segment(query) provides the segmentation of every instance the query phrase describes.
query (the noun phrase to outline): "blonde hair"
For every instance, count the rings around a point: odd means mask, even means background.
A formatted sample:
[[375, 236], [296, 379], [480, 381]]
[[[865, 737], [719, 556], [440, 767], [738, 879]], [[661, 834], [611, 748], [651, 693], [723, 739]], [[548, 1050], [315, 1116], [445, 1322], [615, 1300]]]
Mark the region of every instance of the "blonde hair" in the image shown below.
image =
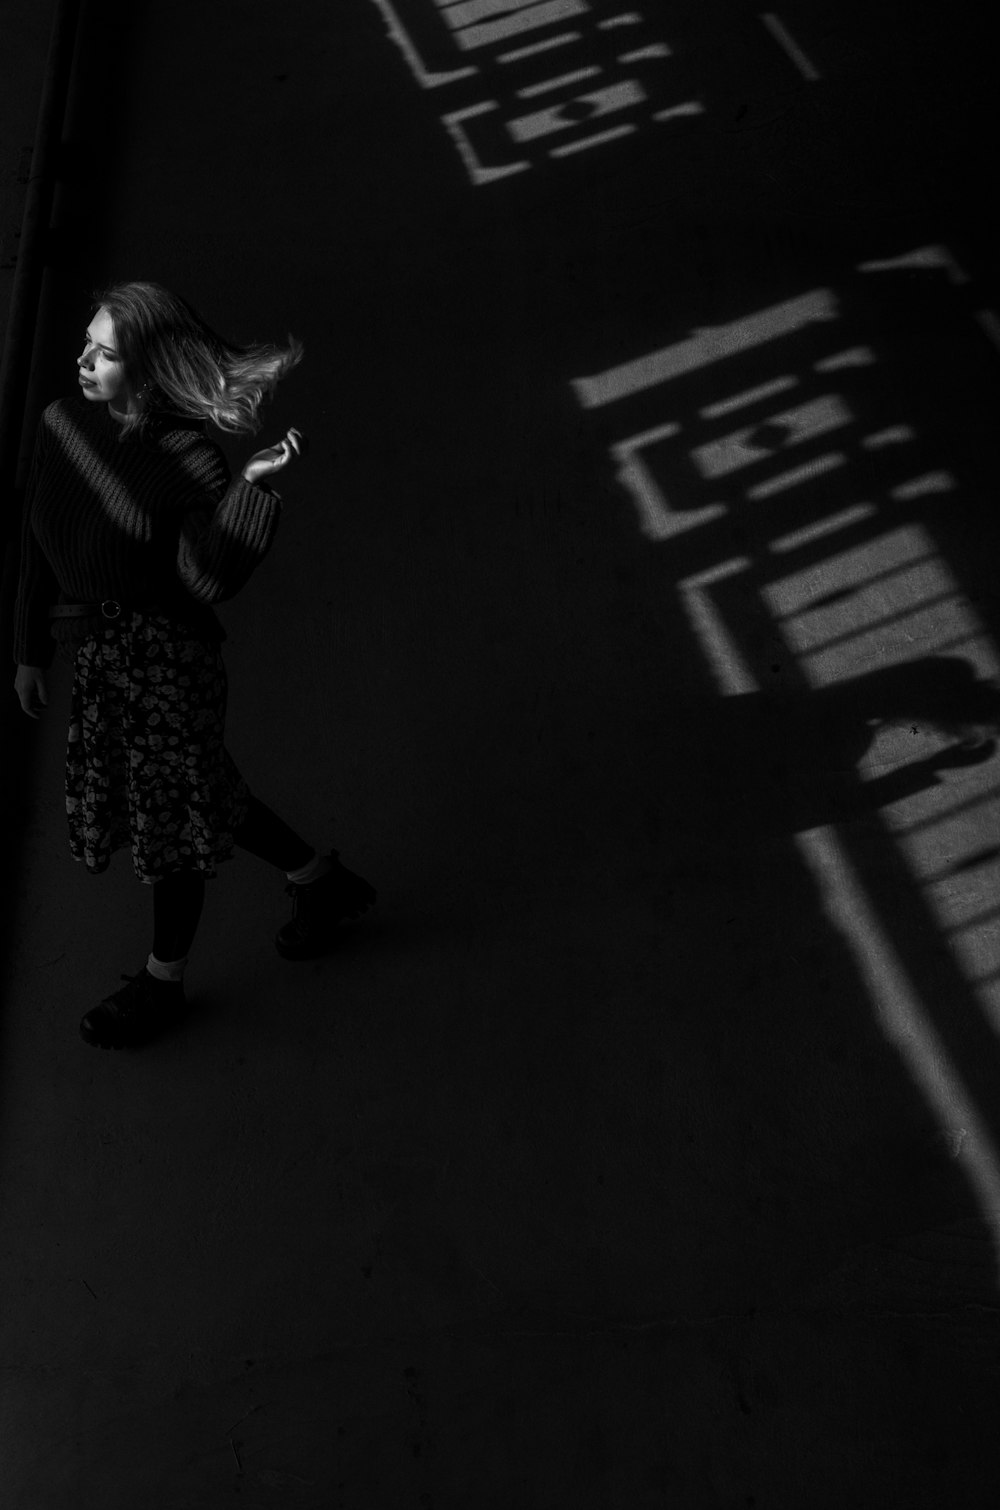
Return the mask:
[[116, 284], [94, 295], [97, 308], [104, 308], [110, 316], [126, 381], [140, 407], [123, 422], [122, 435], [143, 434], [155, 412], [167, 412], [209, 422], [226, 433], [255, 434], [261, 427], [260, 408], [279, 383], [303, 358], [303, 344], [289, 334], [287, 346], [268, 343], [240, 346], [216, 334], [188, 303], [155, 282], [132, 281]]

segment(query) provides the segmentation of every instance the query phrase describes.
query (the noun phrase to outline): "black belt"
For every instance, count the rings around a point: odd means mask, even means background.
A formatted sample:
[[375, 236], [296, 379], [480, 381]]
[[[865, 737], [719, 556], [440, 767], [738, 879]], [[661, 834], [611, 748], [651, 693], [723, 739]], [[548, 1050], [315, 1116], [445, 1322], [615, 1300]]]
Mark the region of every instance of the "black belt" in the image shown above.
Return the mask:
[[[124, 613], [135, 611], [115, 599], [110, 598], [98, 602], [77, 604], [60, 604], [50, 607], [48, 614], [49, 618], [78, 618], [93, 617], [99, 614], [104, 618], [110, 621], [118, 620]], [[145, 604], [140, 611], [150, 613], [160, 613], [165, 611], [155, 605]]]

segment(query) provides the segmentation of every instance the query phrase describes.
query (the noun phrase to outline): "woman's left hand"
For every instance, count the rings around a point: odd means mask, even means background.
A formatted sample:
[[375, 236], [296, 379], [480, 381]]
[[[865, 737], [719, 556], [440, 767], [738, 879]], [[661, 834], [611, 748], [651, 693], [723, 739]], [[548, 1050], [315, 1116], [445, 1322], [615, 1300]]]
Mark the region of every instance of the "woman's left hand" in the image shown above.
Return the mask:
[[281, 470], [295, 457], [303, 455], [307, 446], [307, 441], [298, 429], [293, 427], [287, 433], [286, 438], [276, 445], [256, 453], [243, 469], [242, 475], [246, 481], [254, 484]]

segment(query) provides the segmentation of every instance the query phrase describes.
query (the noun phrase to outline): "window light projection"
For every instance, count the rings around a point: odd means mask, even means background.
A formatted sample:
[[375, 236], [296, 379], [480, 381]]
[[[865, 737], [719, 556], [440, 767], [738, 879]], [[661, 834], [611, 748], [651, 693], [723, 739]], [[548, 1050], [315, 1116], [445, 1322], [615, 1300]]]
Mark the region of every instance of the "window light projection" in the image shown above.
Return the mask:
[[939, 245], [929, 245], [895, 258], [869, 260], [859, 265], [859, 271], [866, 273], [885, 271], [930, 271], [943, 270], [952, 284], [961, 286], [970, 282], [970, 275], [957, 261], [949, 249]]
[[510, 41], [524, 34], [586, 15], [591, 7], [583, 0], [469, 0], [468, 0], [435, 0], [446, 26], [453, 32], [455, 44], [461, 51], [471, 51]]
[[[800, 855], [816, 882], [828, 916], [845, 940], [867, 989], [880, 1025], [930, 1105], [992, 1229], [996, 1254], [1000, 1260], [1000, 1155], [934, 1027], [915, 983], [909, 978], [866, 893], [849, 855], [831, 827], [799, 831], [794, 840]], [[749, 569], [749, 562], [734, 560], [679, 583], [686, 615], [701, 644], [720, 690], [730, 696], [748, 695], [762, 690], [708, 589]], [[956, 830], [947, 835], [955, 854], [969, 854], [967, 862], [953, 862], [946, 876], [933, 879], [951, 884], [954, 897], [958, 877], [969, 876], [998, 861], [1000, 842], [983, 851], [981, 814], [963, 805]], [[975, 964], [962, 936], [962, 919], [953, 925], [947, 904], [938, 899], [938, 922], [975, 980]], [[994, 911], [978, 924], [1000, 929], [1000, 916]], [[980, 976], [984, 984], [994, 984], [987, 971]], [[966, 889], [979, 891], [971, 881]]]
[[[672, 343], [572, 382], [577, 400], [603, 436], [642, 533], [675, 560], [679, 601], [721, 696], [751, 696], [775, 686], [775, 674], [828, 709], [847, 693], [860, 729], [843, 777], [867, 820], [864, 831], [896, 858], [889, 869], [902, 877], [897, 901], [941, 947], [954, 993], [1000, 1032], [1000, 653], [935, 544], [933, 518], [955, 502], [960, 484], [950, 470], [934, 465], [915, 426], [897, 408], [899, 388], [845, 317], [835, 289], [817, 288], [729, 323], [695, 330]], [[940, 1003], [894, 939], [895, 909], [865, 892], [867, 853], [852, 830], [805, 819], [796, 828], [795, 843], [867, 984], [880, 1022], [933, 1108], [992, 1225], [1000, 1254], [1000, 1157], [940, 1034]], [[922, 247], [904, 257], [861, 264], [856, 275], [931, 269], [958, 287], [966, 275], [945, 247]]]
[[824, 828], [797, 835], [797, 848], [817, 883], [829, 917], [848, 944], [886, 1039], [893, 1045], [936, 1117], [950, 1149], [976, 1196], [992, 1234], [995, 1254], [1000, 1254], [1000, 1154], [927, 1011], [866, 894], [858, 875], [832, 829]]
[[587, 409], [601, 407], [631, 395], [803, 330], [808, 326], [833, 322], [839, 318], [836, 302], [830, 290], [816, 290], [721, 326], [698, 329], [687, 339], [594, 376], [574, 380], [573, 387], [579, 401]]
[[753, 466], [757, 462], [770, 460], [776, 449], [794, 448], [807, 439], [839, 429], [851, 423], [853, 415], [838, 395], [825, 395], [798, 406], [776, 412], [768, 417], [767, 429], [756, 425], [734, 431], [717, 440], [693, 448], [691, 455], [703, 478], [710, 480]]
[[815, 523], [771, 539], [768, 546], [773, 553], [782, 554], [792, 553], [827, 537], [869, 520], [876, 512], [875, 505], [868, 503], [859, 503], [836, 512]]
[[846, 464], [848, 459], [843, 453], [835, 452], [823, 455], [752, 486], [747, 489], [747, 497], [755, 501], [771, 498], [778, 494], [787, 492], [815, 480], [825, 474]]
[[848, 371], [873, 365], [876, 360], [873, 352], [867, 347], [854, 347], [817, 361], [813, 366], [817, 372], [827, 373]]
[[944, 639], [951, 639], [957, 620], [967, 613], [961, 593], [922, 529], [907, 525], [899, 530], [884, 531], [852, 549], [825, 554], [820, 567], [812, 566], [761, 586], [763, 599], [798, 662], [808, 670], [811, 681], [827, 686], [862, 673], [866, 670], [937, 652]]
[[758, 386], [753, 389], [735, 394], [705, 406], [700, 411], [701, 416], [706, 419], [719, 418], [755, 403], [778, 395], [796, 387], [799, 381], [795, 376], [787, 375]]
[[[373, 0], [385, 21], [387, 32], [422, 90], [461, 94], [439, 117], [455, 145], [473, 186], [493, 184], [546, 163], [552, 164], [651, 128], [674, 127], [709, 113], [696, 77], [693, 98], [676, 67], [674, 49], [661, 33], [659, 17], [592, 0]], [[778, 18], [769, 13], [758, 16], [763, 47], [792, 60], [807, 79], [819, 76]], [[701, 51], [706, 91], [711, 90], [714, 49], [710, 42]], [[552, 76], [539, 81], [538, 68], [550, 63]], [[749, 60], [757, 76], [764, 73], [756, 56]], [[468, 99], [473, 80], [476, 98]]]
[[811, 82], [820, 79], [820, 73], [790, 32], [782, 20], [774, 13], [763, 13], [760, 18], [765, 26], [788, 55], [805, 78]]

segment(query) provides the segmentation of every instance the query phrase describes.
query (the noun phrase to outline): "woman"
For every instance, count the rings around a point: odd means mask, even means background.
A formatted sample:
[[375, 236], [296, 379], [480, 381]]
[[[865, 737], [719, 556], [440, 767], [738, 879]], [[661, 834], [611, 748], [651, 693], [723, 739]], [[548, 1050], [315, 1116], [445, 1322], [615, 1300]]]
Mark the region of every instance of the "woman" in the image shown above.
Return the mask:
[[80, 396], [49, 404], [41, 417], [26, 502], [14, 631], [15, 687], [23, 711], [36, 719], [47, 703], [45, 672], [57, 648], [74, 666], [66, 773], [66, 797], [71, 853], [94, 875], [107, 869], [112, 852], [128, 845], [137, 879], [153, 888], [153, 947], [144, 967], [82, 1018], [81, 1034], [93, 1046], [120, 1047], [142, 1044], [184, 1009], [184, 969], [203, 907], [205, 881], [238, 845], [286, 872], [293, 917], [277, 934], [276, 947], [285, 958], [313, 957], [328, 948], [338, 920], [365, 911], [376, 899], [370, 884], [341, 866], [336, 852], [321, 854], [251, 793], [223, 743], [227, 682], [219, 646], [226, 635], [210, 605], [239, 592], [272, 544], [281, 505], [269, 481], [304, 452], [304, 437], [293, 427], [279, 444], [255, 453], [232, 481], [222, 451], [205, 433], [206, 421], [229, 433], [257, 433], [259, 408], [302, 357], [302, 344], [237, 346], [214, 333], [188, 304], [153, 282], [128, 282], [100, 293], [78, 362]]

